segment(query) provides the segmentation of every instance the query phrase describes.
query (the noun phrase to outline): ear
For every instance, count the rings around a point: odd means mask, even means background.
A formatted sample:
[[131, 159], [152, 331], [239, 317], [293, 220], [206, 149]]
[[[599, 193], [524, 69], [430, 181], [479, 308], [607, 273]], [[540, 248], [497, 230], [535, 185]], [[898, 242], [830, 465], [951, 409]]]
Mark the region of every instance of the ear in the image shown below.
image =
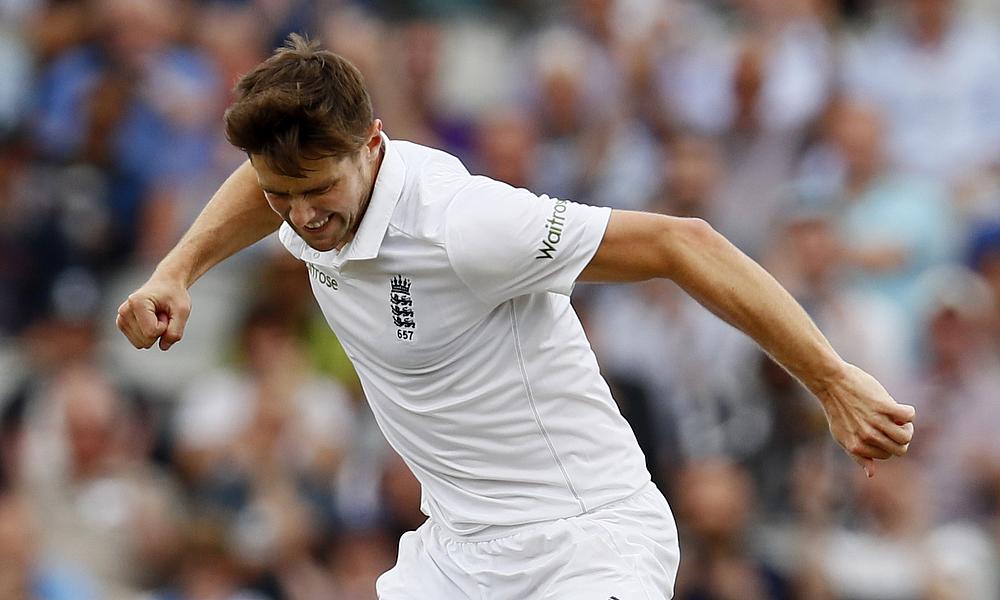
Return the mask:
[[370, 154], [378, 152], [382, 142], [381, 134], [383, 129], [383, 125], [380, 119], [375, 119], [372, 124], [370, 130], [370, 137], [366, 144]]

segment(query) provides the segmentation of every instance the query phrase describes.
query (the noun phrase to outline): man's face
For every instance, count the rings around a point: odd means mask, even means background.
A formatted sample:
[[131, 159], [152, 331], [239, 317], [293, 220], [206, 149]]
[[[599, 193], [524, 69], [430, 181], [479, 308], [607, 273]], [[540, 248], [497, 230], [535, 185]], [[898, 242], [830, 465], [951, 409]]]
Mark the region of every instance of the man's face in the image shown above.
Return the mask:
[[300, 161], [304, 177], [294, 177], [283, 175], [272, 169], [262, 155], [251, 155], [251, 161], [257, 174], [259, 183], [271, 208], [284, 219], [309, 246], [320, 251], [339, 249], [352, 239], [362, 219], [373, 185], [379, 152], [378, 144], [373, 142], [350, 156], [341, 158], [304, 159]]

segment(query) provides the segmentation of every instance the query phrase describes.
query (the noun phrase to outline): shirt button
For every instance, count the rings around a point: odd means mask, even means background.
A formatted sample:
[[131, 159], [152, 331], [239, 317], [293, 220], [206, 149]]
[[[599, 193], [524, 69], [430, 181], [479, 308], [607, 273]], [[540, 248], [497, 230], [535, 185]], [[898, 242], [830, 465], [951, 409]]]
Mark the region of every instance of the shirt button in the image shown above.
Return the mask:
[[319, 252], [314, 252], [313, 255], [314, 258], [319, 258], [320, 254]]

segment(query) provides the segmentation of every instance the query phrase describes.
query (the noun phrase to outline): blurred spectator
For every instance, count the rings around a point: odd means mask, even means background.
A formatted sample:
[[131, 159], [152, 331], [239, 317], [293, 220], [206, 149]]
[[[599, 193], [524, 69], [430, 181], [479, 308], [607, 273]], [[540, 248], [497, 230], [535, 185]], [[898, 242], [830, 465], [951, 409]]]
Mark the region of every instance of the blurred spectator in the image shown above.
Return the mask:
[[388, 528], [399, 536], [408, 531], [416, 530], [427, 518], [421, 511], [421, 491], [419, 483], [407, 466], [397, 454], [393, 453], [384, 462], [381, 484], [381, 494], [386, 513], [384, 518]]
[[769, 226], [777, 211], [782, 197], [781, 189], [791, 176], [798, 147], [802, 142], [806, 120], [790, 125], [769, 124], [765, 111], [767, 83], [772, 76], [770, 70], [781, 67], [768, 60], [768, 40], [762, 37], [749, 35], [738, 49], [727, 82], [731, 115], [718, 131], [723, 134], [721, 154], [724, 163], [716, 208], [710, 221], [743, 250], [754, 256], [760, 256], [765, 247]]
[[[909, 353], [900, 351], [899, 344], [905, 337], [905, 320], [898, 307], [883, 297], [845, 285], [847, 265], [838, 238], [832, 207], [824, 204], [815, 205], [804, 197], [797, 197], [784, 208], [766, 266], [803, 306], [842, 356], [875, 375], [892, 394], [901, 395], [910, 388], [904, 384], [911, 375], [914, 365]], [[773, 422], [773, 435], [762, 451], [750, 464], [760, 495], [762, 513], [769, 518], [779, 518], [792, 509], [790, 474], [800, 451], [809, 451], [818, 445], [827, 447], [827, 423], [820, 404], [796, 381], [767, 357], [761, 353], [757, 372], [747, 380], [745, 396], [768, 398]]]
[[998, 592], [994, 550], [989, 539], [979, 529], [960, 525], [932, 528], [926, 520], [927, 484], [914, 462], [903, 460], [879, 464], [878, 476], [859, 485], [858, 506], [861, 529], [833, 527], [817, 537], [806, 537], [805, 547], [800, 549], [800, 558], [806, 558], [801, 578], [817, 581], [812, 598], [848, 598], [855, 600], [949, 600], [996, 597]]
[[25, 491], [31, 496], [33, 513], [44, 526], [41, 539], [43, 548], [55, 556], [81, 564], [97, 581], [99, 596], [111, 600], [131, 598], [171, 559], [175, 550], [177, 514], [181, 507], [172, 484], [149, 463], [133, 414], [121, 393], [99, 370], [79, 365], [59, 374], [45, 394], [38, 396], [29, 410], [25, 443]]
[[[670, 282], [650, 281], [627, 288], [610, 288], [602, 291], [590, 310], [588, 333], [605, 372], [613, 380], [629, 381], [645, 390], [661, 441], [675, 442], [680, 456], [663, 456], [665, 466], [676, 468], [686, 461], [718, 456], [744, 459], [761, 450], [771, 432], [771, 418], [766, 398], [747, 396], [744, 392], [754, 353], [752, 343], [740, 332], [719, 320]], [[657, 452], [671, 452], [671, 447], [652, 449]]]
[[991, 289], [993, 297], [994, 313], [986, 324], [993, 334], [995, 350], [1000, 351], [1000, 222], [984, 225], [974, 233], [970, 242], [969, 263], [973, 270], [982, 276]]
[[444, 111], [440, 94], [443, 77], [442, 51], [448, 31], [443, 23], [432, 21], [410, 21], [398, 25], [394, 35], [398, 40], [397, 50], [399, 58], [395, 65], [388, 65], [396, 79], [394, 86], [400, 94], [397, 98], [400, 111], [386, 116], [388, 131], [392, 136], [434, 146], [453, 153], [460, 157], [468, 156], [472, 134], [471, 125], [464, 117]]
[[8, 336], [18, 331], [24, 322], [30, 318], [39, 294], [37, 281], [39, 273], [34, 267], [31, 249], [25, 244], [20, 232], [21, 225], [15, 213], [14, 190], [19, 177], [29, 166], [26, 146], [14, 137], [0, 143], [0, 338]]
[[103, 188], [99, 175], [87, 167], [55, 169], [39, 165], [35, 159], [33, 148], [23, 136], [14, 136], [6, 145], [0, 144], [0, 285], [0, 334], [16, 334], [53, 312], [62, 317], [75, 318], [94, 310], [99, 294], [99, 271], [108, 252], [109, 216], [98, 198]]
[[[110, 216], [112, 252], [120, 257], [132, 250], [136, 229], [151, 194], [169, 178], [182, 177], [196, 171], [206, 158], [206, 149], [212, 147], [210, 133], [205, 128], [208, 119], [216, 118], [215, 105], [216, 74], [202, 54], [178, 46], [173, 38], [183, 28], [183, 12], [169, 0], [101, 0], [89, 14], [96, 26], [94, 43], [68, 50], [56, 58], [42, 76], [36, 101], [35, 138], [44, 157], [62, 164], [84, 163], [99, 187], [95, 197]], [[146, 227], [156, 226], [156, 221], [144, 223]]]
[[31, 88], [34, 65], [33, 57], [29, 49], [28, 41], [13, 28], [7, 25], [8, 21], [0, 16], [0, 71], [6, 75], [0, 82], [0, 139], [5, 138], [19, 125], [27, 109], [28, 94]]
[[901, 383], [913, 372], [908, 353], [899, 351], [899, 340], [906, 338], [906, 320], [896, 304], [880, 295], [845, 285], [850, 265], [839, 237], [833, 206], [810, 206], [808, 200], [796, 199], [794, 205], [785, 208], [769, 268], [808, 312], [841, 355], [847, 360], [871, 373], [892, 392], [899, 392]]
[[241, 369], [220, 369], [188, 387], [176, 413], [175, 430], [178, 459], [185, 477], [204, 502], [236, 512], [251, 506], [257, 493], [273, 488], [301, 490], [315, 499], [315, 518], [328, 527], [334, 517], [331, 497], [333, 481], [351, 439], [352, 419], [347, 392], [334, 382], [313, 372], [295, 335], [294, 324], [282, 308], [261, 305], [248, 310], [240, 335], [240, 347], [244, 361]]
[[785, 600], [793, 597], [789, 583], [754, 550], [750, 530], [754, 505], [752, 485], [748, 474], [733, 464], [722, 462], [696, 462], [685, 469], [678, 479], [679, 496], [676, 502], [686, 556], [679, 570], [675, 596], [678, 600]]
[[817, 12], [806, 2], [738, 2], [737, 32], [727, 35], [723, 24], [711, 17], [692, 20], [706, 30], [709, 35], [690, 36], [674, 51], [663, 56], [659, 70], [661, 93], [677, 127], [721, 137], [724, 176], [720, 185], [718, 209], [710, 221], [748, 254], [759, 257], [764, 248], [770, 222], [781, 196], [779, 189], [789, 178], [806, 129], [819, 113], [828, 95], [832, 61], [831, 49]]
[[375, 582], [378, 577], [394, 565], [395, 546], [382, 531], [362, 531], [348, 534], [337, 540], [330, 553], [329, 558], [330, 571], [334, 581], [333, 588], [335, 600], [369, 600], [374, 597]]
[[926, 303], [923, 311], [926, 361], [919, 375], [913, 383], [912, 401], [922, 415], [922, 441], [912, 457], [925, 468], [932, 493], [929, 497], [931, 516], [936, 522], [942, 523], [957, 519], [985, 522], [995, 513], [998, 499], [997, 484], [1000, 480], [1000, 446], [994, 433], [1000, 425], [996, 404], [1000, 387], [1000, 358], [993, 351], [990, 329], [984, 326], [994, 314], [995, 301], [987, 284], [975, 274], [959, 268], [945, 268], [930, 272], [922, 282], [926, 290]]
[[621, 209], [641, 209], [659, 183], [653, 176], [660, 160], [658, 147], [649, 129], [629, 115], [622, 81], [607, 50], [572, 28], [553, 28], [538, 34], [531, 70], [531, 87], [528, 91], [539, 133], [537, 192], [581, 202], [610, 206]]
[[[1000, 236], [1000, 26], [994, 0], [474, 0], [241, 0], [211, 3], [168, 0], [0, 0], [0, 408], [0, 598], [113, 599], [143, 589], [154, 600], [317, 600], [374, 597], [374, 579], [392, 563], [394, 537], [422, 523], [419, 485], [379, 432], [347, 356], [316, 308], [305, 268], [268, 240], [202, 279], [192, 290], [196, 309], [181, 347], [167, 354], [134, 351], [113, 329], [116, 304], [177, 238], [224, 178], [245, 158], [219, 132], [233, 82], [294, 30], [309, 32], [360, 66], [388, 134], [457, 152], [470, 169], [537, 191], [583, 202], [704, 218], [769, 267], [803, 304], [846, 358], [876, 373], [899, 399], [919, 404], [912, 460], [880, 468], [875, 481], [849, 481], [856, 468], [829, 442], [822, 408], [794, 379], [667, 281], [616, 287], [579, 286], [575, 300], [614, 394], [692, 539], [677, 597], [962, 600], [999, 597], [986, 565], [994, 558], [982, 532], [1000, 521], [1000, 445], [995, 440], [1000, 380]], [[154, 404], [110, 382], [100, 363], [163, 401]], [[232, 367], [216, 367], [227, 347], [235, 354]]]
[[173, 246], [204, 206], [205, 202], [236, 167], [248, 158], [245, 154], [228, 144], [222, 131], [221, 117], [231, 98], [232, 89], [237, 79], [266, 57], [269, 50], [260, 37], [260, 30], [265, 24], [253, 7], [209, 4], [205, 7], [196, 23], [195, 40], [200, 51], [218, 76], [203, 82], [199, 110], [204, 113], [203, 120], [195, 124], [205, 139], [199, 146], [197, 163], [181, 177], [171, 174], [157, 180], [146, 197], [139, 227], [143, 234], [136, 240], [135, 254], [141, 262], [153, 264]]
[[916, 314], [919, 292], [914, 285], [925, 270], [954, 257], [957, 250], [957, 223], [950, 205], [947, 189], [934, 180], [895, 171], [884, 155], [884, 132], [881, 113], [872, 107], [852, 101], [841, 101], [832, 106], [827, 123], [833, 167], [807, 175], [804, 185], [817, 187], [817, 194], [830, 193], [837, 203], [837, 226], [843, 253], [851, 277], [849, 284], [863, 290], [881, 295], [903, 309], [908, 330]]
[[506, 111], [488, 114], [481, 118], [477, 125], [476, 138], [476, 154], [479, 158], [479, 164], [473, 166], [475, 171], [516, 187], [532, 189], [539, 173], [538, 156], [538, 142], [534, 124], [527, 115], [513, 111]]
[[43, 555], [37, 545], [37, 525], [33, 520], [25, 498], [10, 492], [0, 491], [0, 598], [15, 600], [95, 600], [99, 597], [95, 592], [95, 586], [82, 571], [66, 564], [51, 560]]
[[695, 134], [679, 134], [671, 141], [664, 163], [663, 187], [650, 204], [650, 210], [680, 217], [698, 217], [713, 222], [719, 209], [719, 197], [724, 168], [722, 163], [721, 150], [713, 139]]
[[191, 522], [187, 527], [185, 539], [181, 548], [176, 574], [169, 579], [176, 584], [167, 589], [143, 595], [143, 600], [266, 600], [266, 597], [246, 589], [241, 583], [241, 573], [226, 544], [224, 529], [217, 523], [207, 520]]
[[[677, 461], [712, 456], [747, 458], [761, 449], [771, 431], [766, 397], [744, 395], [745, 380], [751, 373], [755, 353], [749, 340], [735, 329], [714, 317], [678, 288], [666, 281], [652, 281], [632, 286], [600, 289], [588, 311], [588, 331], [604, 370], [623, 392], [632, 387], [650, 403], [649, 410], [655, 419], [656, 438], [645, 452], [661, 454], [656, 462], [676, 466]], [[672, 140], [661, 165], [663, 186], [648, 205], [650, 209], [667, 214], [710, 219], [716, 214], [722, 167], [719, 147], [712, 139], [692, 134], [680, 134]], [[641, 415], [646, 409], [635, 407]]]
[[876, 104], [887, 117], [887, 152], [892, 167], [940, 177], [952, 183], [959, 183], [983, 167], [1000, 159], [1000, 82], [995, 75], [1000, 69], [1000, 29], [995, 21], [971, 17], [963, 12], [960, 0], [911, 0], [904, 2], [893, 2], [876, 27], [847, 48], [844, 62], [847, 91]]

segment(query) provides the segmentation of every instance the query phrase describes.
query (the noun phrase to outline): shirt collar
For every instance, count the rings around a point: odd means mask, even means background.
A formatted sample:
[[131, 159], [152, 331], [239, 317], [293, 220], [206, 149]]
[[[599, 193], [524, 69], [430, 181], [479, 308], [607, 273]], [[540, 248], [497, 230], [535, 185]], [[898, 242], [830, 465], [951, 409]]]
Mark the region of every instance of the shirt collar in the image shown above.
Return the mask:
[[300, 257], [308, 262], [328, 266], [339, 267], [347, 261], [373, 259], [377, 256], [396, 206], [401, 196], [405, 177], [405, 164], [400, 154], [384, 131], [381, 135], [385, 150], [370, 201], [354, 238], [340, 250], [332, 250], [325, 252], [315, 251], [295, 236], [301, 244]]
[[405, 166], [402, 157], [386, 134], [381, 132], [385, 153], [375, 183], [371, 199], [354, 238], [346, 248], [347, 260], [361, 260], [372, 259], [377, 256], [396, 206], [401, 196], [405, 175]]

